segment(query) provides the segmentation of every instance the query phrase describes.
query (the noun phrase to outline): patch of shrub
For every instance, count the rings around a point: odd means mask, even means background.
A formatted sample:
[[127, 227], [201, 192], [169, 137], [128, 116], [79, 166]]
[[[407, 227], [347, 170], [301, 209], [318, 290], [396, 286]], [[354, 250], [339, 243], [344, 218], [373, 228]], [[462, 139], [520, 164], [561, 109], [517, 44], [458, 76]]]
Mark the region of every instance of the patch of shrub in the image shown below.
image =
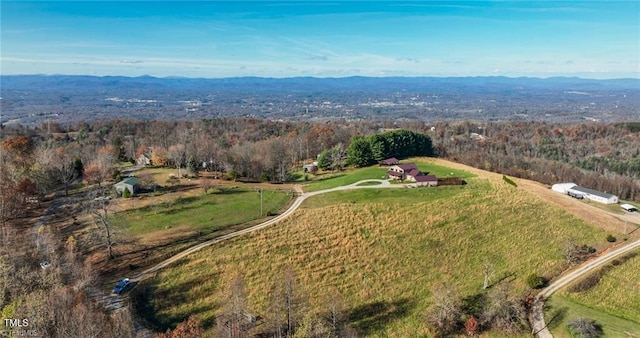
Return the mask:
[[505, 175], [503, 175], [503, 179], [506, 183], [515, 187], [517, 187], [517, 184], [512, 180]]
[[533, 289], [537, 289], [542, 288], [547, 285], [546, 284], [546, 279], [543, 277], [539, 276], [535, 273], [533, 273], [528, 276], [526, 281], [529, 287]]
[[606, 238], [607, 241], [610, 242], [616, 242], [616, 238], [613, 235], [609, 234], [608, 234]]
[[605, 267], [594, 272], [582, 279], [568, 288], [568, 291], [573, 293], [584, 292], [589, 290], [596, 286], [609, 269]]
[[601, 325], [597, 323], [593, 320], [586, 318], [581, 317], [570, 320], [567, 326], [572, 335], [583, 338], [597, 338], [603, 336], [603, 331]]

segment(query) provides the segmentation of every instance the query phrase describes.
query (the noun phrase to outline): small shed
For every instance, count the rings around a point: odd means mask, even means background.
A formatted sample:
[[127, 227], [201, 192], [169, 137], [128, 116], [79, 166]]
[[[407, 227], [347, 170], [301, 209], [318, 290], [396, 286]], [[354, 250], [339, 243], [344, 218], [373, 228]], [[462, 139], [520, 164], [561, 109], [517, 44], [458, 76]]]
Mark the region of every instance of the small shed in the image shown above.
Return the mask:
[[304, 173], [316, 173], [318, 170], [318, 163], [319, 162], [315, 161], [310, 164], [305, 164], [303, 165], [303, 169]]
[[638, 208], [630, 204], [620, 204], [621, 208], [628, 212], [634, 212], [638, 211]]
[[135, 177], [128, 177], [117, 183], [114, 186], [116, 190], [119, 195], [123, 195], [122, 194], [125, 188], [128, 189], [131, 194], [133, 194], [137, 193], [139, 186], [138, 179]]

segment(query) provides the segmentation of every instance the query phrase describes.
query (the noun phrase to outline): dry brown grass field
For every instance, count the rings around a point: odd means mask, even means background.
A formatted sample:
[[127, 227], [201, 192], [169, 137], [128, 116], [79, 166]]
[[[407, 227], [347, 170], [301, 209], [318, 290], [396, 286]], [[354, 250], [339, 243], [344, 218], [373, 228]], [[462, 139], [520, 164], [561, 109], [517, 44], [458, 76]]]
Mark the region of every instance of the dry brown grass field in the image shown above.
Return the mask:
[[531, 192], [527, 187], [533, 184], [517, 179], [518, 187], [507, 185], [501, 176], [440, 160], [424, 159], [442, 165], [469, 171], [476, 175], [464, 187], [443, 187], [432, 189], [387, 189], [374, 195], [354, 191], [350, 200], [346, 191], [313, 197], [290, 219], [269, 228], [205, 249], [162, 271], [153, 279], [146, 282], [154, 292], [153, 303], [156, 319], [165, 324], [174, 325], [193, 313], [200, 317], [210, 330], [224, 306], [229, 280], [239, 272], [244, 276], [249, 310], [262, 316], [268, 312], [268, 291], [285, 266], [290, 266], [296, 273], [313, 309], [319, 312], [328, 294], [338, 289], [352, 309], [376, 305], [377, 312], [366, 318], [352, 317], [350, 325], [366, 336], [414, 337], [429, 336], [424, 320], [433, 287], [442, 283], [455, 286], [463, 296], [471, 296], [481, 292], [483, 280], [482, 264], [486, 259], [493, 264], [497, 273], [492, 284], [510, 284], [514, 293], [528, 293], [525, 277], [533, 272], [549, 277], [557, 276], [565, 267], [562, 246], [568, 237], [599, 248], [606, 247], [606, 231], [572, 214], [546, 198], [544, 193]]

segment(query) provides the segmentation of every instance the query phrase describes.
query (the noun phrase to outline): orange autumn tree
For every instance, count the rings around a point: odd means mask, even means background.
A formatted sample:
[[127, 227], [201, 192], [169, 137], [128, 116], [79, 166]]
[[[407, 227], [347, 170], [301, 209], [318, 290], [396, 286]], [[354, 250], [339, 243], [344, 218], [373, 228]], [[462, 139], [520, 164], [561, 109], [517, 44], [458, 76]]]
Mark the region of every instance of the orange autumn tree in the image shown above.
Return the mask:
[[199, 318], [192, 314], [188, 318], [186, 321], [180, 323], [174, 330], [168, 329], [166, 333], [156, 334], [155, 338], [195, 338], [200, 337], [204, 334], [204, 330], [202, 328], [202, 322]]

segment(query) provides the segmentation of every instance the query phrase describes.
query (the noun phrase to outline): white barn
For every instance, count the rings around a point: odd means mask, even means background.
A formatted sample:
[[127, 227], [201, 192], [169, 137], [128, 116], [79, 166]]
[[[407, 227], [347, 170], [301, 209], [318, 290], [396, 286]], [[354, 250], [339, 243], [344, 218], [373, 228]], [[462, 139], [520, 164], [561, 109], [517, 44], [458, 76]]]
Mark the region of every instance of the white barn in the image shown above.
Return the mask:
[[593, 201], [605, 204], [618, 204], [618, 197], [614, 195], [582, 187], [578, 186], [574, 186], [573, 188], [569, 189], [568, 193], [574, 193], [572, 194], [582, 195], [583, 197]]
[[572, 188], [576, 186], [578, 186], [574, 183], [557, 183], [559, 184], [554, 184], [551, 189], [554, 191], [564, 194], [568, 194], [568, 191]]

